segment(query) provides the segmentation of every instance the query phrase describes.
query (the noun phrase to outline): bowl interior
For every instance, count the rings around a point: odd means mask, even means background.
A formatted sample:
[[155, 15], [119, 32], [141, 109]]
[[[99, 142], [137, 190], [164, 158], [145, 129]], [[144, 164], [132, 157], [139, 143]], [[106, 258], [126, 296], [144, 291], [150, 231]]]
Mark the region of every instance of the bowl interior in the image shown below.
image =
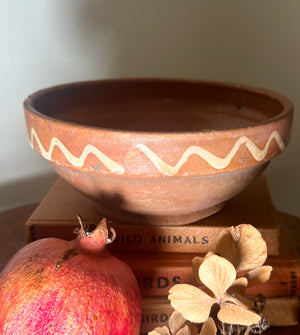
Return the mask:
[[253, 90], [227, 85], [218, 85], [188, 81], [132, 80], [106, 81], [90, 82], [60, 86], [45, 91], [35, 96], [32, 102], [33, 108], [39, 113], [51, 118], [65, 122], [87, 126], [126, 131], [164, 132], [184, 132], [232, 129], [251, 126], [265, 122], [281, 114], [283, 107], [279, 100], [270, 95]]

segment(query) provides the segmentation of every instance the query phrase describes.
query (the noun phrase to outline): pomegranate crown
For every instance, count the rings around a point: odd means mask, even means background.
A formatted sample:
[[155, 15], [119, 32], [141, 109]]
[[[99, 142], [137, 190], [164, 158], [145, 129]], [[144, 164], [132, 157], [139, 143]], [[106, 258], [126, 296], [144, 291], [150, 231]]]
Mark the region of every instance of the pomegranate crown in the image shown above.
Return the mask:
[[102, 249], [105, 245], [113, 242], [116, 237], [116, 233], [114, 229], [110, 224], [106, 218], [103, 218], [93, 231], [89, 230], [90, 225], [83, 222], [81, 215], [76, 215], [80, 225], [80, 228], [76, 228], [74, 232], [78, 234], [78, 238], [81, 246], [84, 250], [89, 251], [98, 251]]

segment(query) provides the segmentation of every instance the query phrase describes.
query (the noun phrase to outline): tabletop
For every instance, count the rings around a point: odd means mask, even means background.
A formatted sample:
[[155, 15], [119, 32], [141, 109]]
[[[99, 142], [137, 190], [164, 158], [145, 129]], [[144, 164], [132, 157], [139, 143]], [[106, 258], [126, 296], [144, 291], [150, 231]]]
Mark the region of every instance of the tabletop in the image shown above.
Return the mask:
[[[24, 224], [38, 204], [30, 204], [24, 206], [0, 212], [0, 270], [1, 270], [10, 257], [25, 244], [25, 229]], [[284, 213], [279, 213], [290, 237], [294, 242], [299, 252], [300, 250], [300, 219], [294, 216]], [[300, 334], [300, 325], [296, 326], [288, 327], [272, 327], [262, 334], [271, 335], [293, 335]]]

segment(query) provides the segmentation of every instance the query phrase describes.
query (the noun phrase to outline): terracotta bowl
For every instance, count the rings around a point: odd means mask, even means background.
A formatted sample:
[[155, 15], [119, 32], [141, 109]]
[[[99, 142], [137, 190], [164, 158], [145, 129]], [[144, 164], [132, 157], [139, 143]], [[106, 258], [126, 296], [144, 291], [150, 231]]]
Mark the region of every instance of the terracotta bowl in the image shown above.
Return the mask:
[[39, 91], [27, 98], [24, 103], [27, 128], [30, 144], [39, 154], [49, 161], [56, 172], [70, 184], [89, 198], [95, 200], [100, 210], [109, 217], [127, 222], [160, 225], [178, 225], [196, 221], [219, 211], [226, 201], [246, 188], [265, 168], [271, 159], [283, 151], [289, 141], [292, 118], [292, 104], [284, 97], [274, 92], [243, 86], [200, 81], [143, 79], [107, 80], [67, 84]]

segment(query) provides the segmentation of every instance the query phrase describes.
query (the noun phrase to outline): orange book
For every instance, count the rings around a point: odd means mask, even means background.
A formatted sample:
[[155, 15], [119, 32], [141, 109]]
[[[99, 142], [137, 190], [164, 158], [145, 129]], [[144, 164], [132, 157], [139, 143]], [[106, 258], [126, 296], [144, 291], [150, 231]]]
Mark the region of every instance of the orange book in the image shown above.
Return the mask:
[[[168, 295], [169, 290], [174, 284], [187, 283], [197, 285], [193, 276], [191, 264], [192, 258], [196, 255], [190, 254], [178, 254], [174, 253], [170, 258], [160, 253], [153, 253], [152, 255], [148, 253], [138, 253], [139, 257], [136, 257], [137, 254], [119, 253], [114, 253], [114, 255], [128, 264], [132, 269], [136, 276], [143, 296], [161, 296]], [[246, 289], [246, 295], [251, 296], [261, 293], [266, 297], [275, 296], [296, 296], [300, 295], [300, 263], [299, 259], [285, 259], [278, 256], [272, 256], [279, 258], [274, 260], [271, 256], [266, 263], [273, 266], [273, 270], [269, 281], [263, 285], [253, 287]]]
[[[274, 297], [266, 299], [266, 303], [263, 312], [264, 317], [267, 319], [271, 326], [294, 326], [298, 324], [299, 301], [298, 297]], [[146, 335], [149, 331], [167, 324], [169, 317], [174, 310], [173, 310], [167, 297], [151, 297], [142, 299], [142, 312], [141, 335]]]
[[[137, 278], [143, 296], [166, 296], [173, 285], [180, 283], [187, 283], [197, 285], [194, 278], [191, 264], [194, 257], [200, 254], [176, 253], [145, 253], [123, 252], [113, 252], [114, 255], [125, 262], [131, 267]], [[292, 243], [289, 240], [283, 227], [281, 227], [280, 252], [280, 256], [268, 256], [267, 260], [265, 264], [271, 265], [273, 268], [270, 279], [267, 283], [246, 289], [246, 295], [250, 296], [254, 296], [260, 293], [266, 297], [283, 296], [300, 296], [300, 259], [298, 254]]]
[[[279, 247], [279, 226], [275, 210], [271, 201], [266, 181], [263, 175], [245, 191], [229, 201], [224, 208], [218, 213], [193, 224], [178, 226], [160, 226], [134, 225], [113, 221], [111, 222], [117, 233], [117, 239], [109, 246], [110, 250], [120, 251], [198, 253], [205, 253], [214, 248], [216, 236], [226, 227], [238, 225], [242, 223], [251, 224], [259, 230], [267, 243], [269, 255], [278, 255]], [[78, 226], [77, 214], [80, 214], [85, 222], [95, 224], [99, 222], [103, 216], [95, 207], [93, 202], [79, 193], [60, 178], [33, 213], [26, 223], [26, 233], [28, 242], [45, 237], [56, 237], [70, 239], [74, 238], [73, 229]]]

